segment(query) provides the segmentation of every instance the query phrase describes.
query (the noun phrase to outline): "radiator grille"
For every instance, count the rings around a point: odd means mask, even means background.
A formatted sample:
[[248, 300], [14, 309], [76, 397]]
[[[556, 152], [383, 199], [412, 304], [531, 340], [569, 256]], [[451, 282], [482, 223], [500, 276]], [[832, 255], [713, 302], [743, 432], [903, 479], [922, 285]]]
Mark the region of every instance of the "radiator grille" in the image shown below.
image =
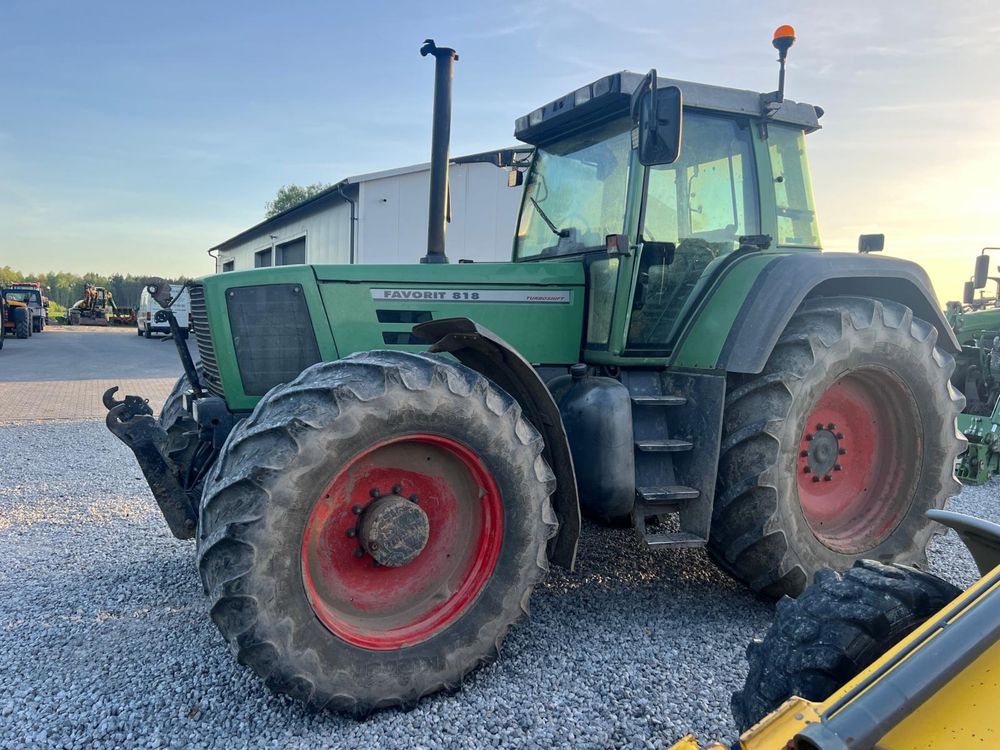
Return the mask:
[[250, 287], [235, 287], [228, 290], [226, 297], [230, 327], [244, 391], [248, 396], [261, 396], [277, 384], [290, 382], [309, 366], [322, 360], [303, 290], [300, 284], [270, 284]]
[[198, 283], [190, 283], [189, 288], [191, 304], [191, 323], [200, 356], [203, 373], [202, 384], [208, 392], [219, 397], [224, 397], [218, 365], [208, 323], [203, 286]]

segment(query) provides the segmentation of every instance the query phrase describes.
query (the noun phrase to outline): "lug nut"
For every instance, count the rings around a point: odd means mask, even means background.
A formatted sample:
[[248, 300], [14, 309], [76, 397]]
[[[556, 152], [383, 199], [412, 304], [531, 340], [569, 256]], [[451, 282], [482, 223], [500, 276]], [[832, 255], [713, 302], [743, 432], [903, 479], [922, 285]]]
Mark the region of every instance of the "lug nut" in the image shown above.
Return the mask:
[[356, 528], [352, 527], [347, 529], [346, 534], [348, 538], [353, 538], [355, 537], [357, 532]]
[[373, 498], [377, 499], [377, 498], [381, 497], [381, 493], [379, 489], [377, 487], [373, 487], [370, 491], [370, 496]]
[[836, 471], [841, 471], [843, 467], [839, 464], [835, 464], [833, 468]]
[[393, 494], [399, 495], [401, 492], [402, 488], [401, 484], [398, 484], [398, 483], [393, 485], [392, 490]]
[[807, 465], [803, 467], [803, 473], [810, 473], [811, 471], [811, 467]]
[[363, 507], [357, 504], [352, 507], [352, 511], [355, 515], [359, 515], [363, 512]]
[[836, 437], [839, 441], [840, 440], [844, 439], [844, 433], [840, 432], [838, 432], [836, 433]]
[[829, 475], [825, 475], [823, 478], [823, 481], [831, 481], [832, 479], [833, 478]]
[[814, 437], [812, 433], [807, 433], [805, 437], [806, 442], [807, 441], [811, 441], [815, 438]]
[[824, 427], [822, 423], [817, 423], [816, 425], [816, 429], [817, 431], [821, 431], [825, 428]]
[[835, 424], [831, 422], [832, 423], [828, 423], [827, 428], [828, 431], [833, 431], [835, 428]]
[[800, 452], [800, 457], [805, 458], [809, 457], [808, 456], [808, 451], [804, 450]]
[[410, 494], [409, 499], [412, 503], [417, 504], [419, 503], [419, 499], [417, 494]]
[[820, 477], [814, 475], [812, 478], [812, 482], [818, 482], [820, 481]]

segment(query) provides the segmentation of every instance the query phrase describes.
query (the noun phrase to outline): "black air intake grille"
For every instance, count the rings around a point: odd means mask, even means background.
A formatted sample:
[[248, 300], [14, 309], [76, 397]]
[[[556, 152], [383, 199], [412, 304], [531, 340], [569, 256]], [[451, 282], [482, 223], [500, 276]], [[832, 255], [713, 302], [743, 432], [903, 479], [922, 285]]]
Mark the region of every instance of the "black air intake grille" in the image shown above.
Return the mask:
[[321, 360], [317, 342], [302, 287], [298, 284], [274, 284], [259, 286], [230, 288], [226, 293], [229, 319], [236, 355], [245, 393], [252, 396], [261, 396], [277, 384], [291, 381], [305, 369]]
[[191, 308], [191, 323], [199, 352], [203, 371], [202, 386], [212, 394], [219, 397], [224, 396], [216, 358], [208, 323], [203, 286], [198, 283], [190, 283], [189, 288]]

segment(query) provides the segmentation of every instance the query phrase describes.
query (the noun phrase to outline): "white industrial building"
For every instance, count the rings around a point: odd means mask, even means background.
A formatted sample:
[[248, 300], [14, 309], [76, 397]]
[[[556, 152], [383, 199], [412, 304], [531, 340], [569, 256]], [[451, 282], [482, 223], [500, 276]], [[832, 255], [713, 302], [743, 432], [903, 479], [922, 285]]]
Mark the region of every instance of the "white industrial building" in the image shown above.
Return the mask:
[[[386, 263], [416, 263], [426, 250], [429, 185], [429, 163], [346, 178], [308, 200], [246, 230], [208, 251], [216, 260], [216, 272], [243, 270], [275, 265], [309, 264]], [[531, 156], [530, 148], [512, 148], [451, 159], [450, 174], [450, 222], [447, 229], [447, 254], [452, 263], [464, 259], [479, 261], [509, 261], [522, 188], [507, 186], [511, 163], [524, 164]]]

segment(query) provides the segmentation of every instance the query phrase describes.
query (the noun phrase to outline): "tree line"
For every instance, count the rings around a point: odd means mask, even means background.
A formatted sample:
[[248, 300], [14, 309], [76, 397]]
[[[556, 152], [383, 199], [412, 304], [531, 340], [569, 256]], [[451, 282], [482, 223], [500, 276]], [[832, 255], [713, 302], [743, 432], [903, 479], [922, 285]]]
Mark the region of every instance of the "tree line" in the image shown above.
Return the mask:
[[[42, 293], [51, 300], [64, 307], [69, 307], [82, 298], [87, 283], [110, 290], [116, 305], [120, 307], [138, 307], [140, 296], [148, 276], [139, 276], [115, 274], [110, 276], [93, 273], [88, 273], [81, 275], [65, 272], [53, 272], [34, 274], [26, 274], [15, 270], [8, 266], [0, 267], [0, 286], [7, 286], [13, 283], [28, 281], [38, 281], [42, 287]], [[183, 283], [188, 279], [181, 277], [176, 279], [168, 279], [172, 283]]]

